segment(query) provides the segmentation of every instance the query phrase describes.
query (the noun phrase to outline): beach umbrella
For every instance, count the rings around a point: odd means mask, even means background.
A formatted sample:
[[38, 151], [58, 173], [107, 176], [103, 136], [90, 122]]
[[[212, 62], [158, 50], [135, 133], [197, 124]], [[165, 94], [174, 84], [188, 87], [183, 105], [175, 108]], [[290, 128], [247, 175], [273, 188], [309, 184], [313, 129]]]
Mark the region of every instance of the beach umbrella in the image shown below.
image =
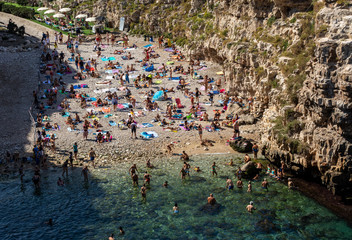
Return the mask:
[[72, 10], [69, 8], [63, 8], [58, 11], [62, 13], [70, 12]]
[[46, 7], [40, 7], [42, 8], [38, 8], [37, 11], [44, 11], [49, 9]]
[[51, 14], [57, 12], [54, 10], [47, 10], [47, 11], [43, 13], [45, 14]]
[[87, 15], [85, 14], [80, 14], [75, 17], [77, 19], [87, 18]]
[[65, 16], [65, 15], [61, 13], [58, 13], [52, 16], [55, 18], [64, 18]]
[[96, 18], [94, 17], [89, 17], [91, 18], [87, 18], [86, 21], [89, 22], [95, 22], [96, 20]]

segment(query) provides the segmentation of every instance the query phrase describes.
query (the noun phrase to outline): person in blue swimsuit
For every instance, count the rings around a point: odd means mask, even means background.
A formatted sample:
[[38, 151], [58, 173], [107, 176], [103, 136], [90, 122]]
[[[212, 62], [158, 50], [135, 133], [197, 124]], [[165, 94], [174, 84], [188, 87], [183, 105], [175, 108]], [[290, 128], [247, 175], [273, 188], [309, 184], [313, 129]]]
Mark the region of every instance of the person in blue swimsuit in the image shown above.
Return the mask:
[[179, 210], [178, 205], [176, 202], [173, 208], [173, 212], [174, 214], [179, 213]]
[[234, 185], [231, 179], [227, 177], [226, 180], [227, 178], [226, 183], [226, 187], [228, 190], [232, 190], [234, 187]]

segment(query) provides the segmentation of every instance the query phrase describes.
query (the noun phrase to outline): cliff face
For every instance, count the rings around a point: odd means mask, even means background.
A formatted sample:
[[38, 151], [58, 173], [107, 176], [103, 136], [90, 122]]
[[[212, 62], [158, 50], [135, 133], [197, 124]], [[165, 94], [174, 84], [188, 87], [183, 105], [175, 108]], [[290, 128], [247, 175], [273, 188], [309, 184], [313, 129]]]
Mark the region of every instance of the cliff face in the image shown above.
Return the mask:
[[[352, 103], [351, 99], [352, 75], [352, 7], [350, 1], [338, 0], [217, 0], [138, 0], [134, 1], [120, 0], [102, 0], [94, 1], [76, 0], [74, 3], [76, 12], [91, 12], [94, 16], [104, 15], [111, 26], [117, 27], [121, 16], [126, 17], [126, 26], [131, 34], [143, 34], [147, 33], [162, 34], [170, 37], [188, 53], [194, 57], [213, 61], [222, 64], [228, 88], [233, 95], [255, 98], [254, 107], [250, 113], [258, 119], [257, 127], [261, 134], [261, 144], [265, 147], [266, 156], [272, 161], [278, 163], [283, 159], [293, 171], [319, 180], [335, 193], [345, 195], [351, 190], [352, 156]], [[52, 3], [62, 7], [67, 5], [72, 7], [72, 1], [59, 0]]]

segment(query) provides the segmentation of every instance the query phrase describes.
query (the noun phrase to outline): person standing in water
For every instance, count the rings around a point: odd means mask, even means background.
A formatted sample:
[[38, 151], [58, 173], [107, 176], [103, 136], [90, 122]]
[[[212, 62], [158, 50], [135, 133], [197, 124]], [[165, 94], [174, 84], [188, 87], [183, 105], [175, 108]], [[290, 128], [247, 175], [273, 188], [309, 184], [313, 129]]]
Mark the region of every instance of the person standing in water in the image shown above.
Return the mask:
[[208, 204], [213, 205], [217, 204], [216, 203], [216, 200], [213, 195], [212, 192], [209, 197], [207, 199]]
[[143, 184], [143, 186], [141, 188], [141, 194], [143, 199], [145, 200], [146, 198], [146, 189], [147, 191], [145, 184]]
[[249, 206], [248, 204], [246, 208], [249, 213], [252, 213], [253, 210], [257, 210], [256, 209], [253, 205], [254, 204], [253, 201], [250, 201]]
[[252, 192], [252, 188], [251, 181], [248, 182], [248, 187], [247, 192]]
[[66, 177], [68, 177], [68, 160], [67, 160], [63, 163], [62, 167], [63, 171], [62, 174], [62, 176], [63, 178], [66, 172]]
[[262, 188], [267, 190], [268, 192], [268, 188], [269, 184], [267, 180], [266, 179], [265, 177], [264, 180], [262, 183]]
[[186, 175], [187, 175], [186, 170], [182, 167], [180, 171], [181, 179], [185, 179]]
[[252, 148], [254, 156], [254, 159], [257, 160], [259, 148], [257, 144], [255, 142]]
[[136, 171], [137, 172], [139, 173], [139, 172], [137, 168], [136, 164], [134, 164], [130, 167], [129, 172], [132, 177], [133, 173], [134, 175]]
[[77, 161], [78, 147], [77, 142], [75, 142], [73, 146], [73, 151], [75, 160]]
[[85, 166], [82, 170], [81, 175], [85, 176], [84, 177], [84, 179], [87, 183], [88, 179], [88, 173], [89, 171], [87, 166]]
[[243, 183], [241, 179], [240, 178], [237, 182], [237, 188], [242, 189], [243, 187]]
[[226, 183], [226, 187], [229, 191], [230, 190], [234, 188], [234, 185], [231, 179], [227, 177], [226, 180], [227, 178]]
[[174, 215], [175, 214], [179, 213], [179, 211], [178, 204], [175, 202], [175, 204], [173, 208]]
[[145, 173], [144, 177], [145, 183], [146, 184], [150, 185], [151, 175], [146, 172]]
[[91, 162], [92, 162], [93, 166], [94, 169], [95, 167], [95, 162], [94, 162], [96, 155], [95, 151], [93, 149], [92, 147], [89, 153], [89, 157]]
[[217, 175], [216, 167], [217, 169], [217, 167], [215, 162], [213, 162], [212, 167], [212, 171], [211, 169], [212, 173], [213, 177], [215, 173], [216, 177]]

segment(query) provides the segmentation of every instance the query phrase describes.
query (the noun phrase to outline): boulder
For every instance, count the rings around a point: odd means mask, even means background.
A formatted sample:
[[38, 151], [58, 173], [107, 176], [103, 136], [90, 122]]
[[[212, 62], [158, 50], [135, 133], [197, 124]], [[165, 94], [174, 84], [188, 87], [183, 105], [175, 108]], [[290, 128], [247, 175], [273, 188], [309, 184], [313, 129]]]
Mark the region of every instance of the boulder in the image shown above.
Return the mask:
[[248, 140], [244, 138], [239, 138], [241, 139], [235, 139], [234, 141], [230, 142], [230, 146], [236, 151], [243, 153], [253, 152], [252, 151], [252, 149], [253, 145], [250, 140]]

